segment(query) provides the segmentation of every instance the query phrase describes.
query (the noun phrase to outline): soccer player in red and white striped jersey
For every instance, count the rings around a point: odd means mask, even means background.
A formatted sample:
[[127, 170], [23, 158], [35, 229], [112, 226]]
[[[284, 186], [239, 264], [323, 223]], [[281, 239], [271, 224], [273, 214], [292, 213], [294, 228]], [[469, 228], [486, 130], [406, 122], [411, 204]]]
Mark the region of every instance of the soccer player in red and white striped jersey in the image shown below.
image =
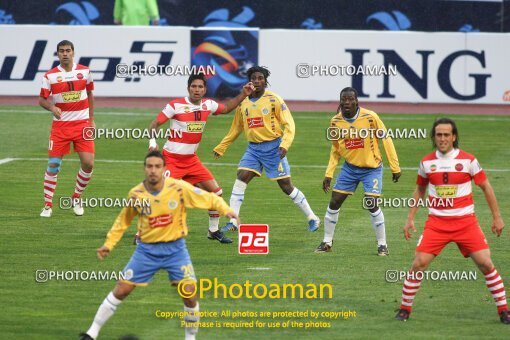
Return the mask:
[[[54, 115], [49, 141], [48, 153], [49, 159], [44, 181], [44, 207], [40, 215], [42, 217], [52, 217], [53, 196], [57, 183], [57, 177], [60, 170], [63, 156], [70, 152], [70, 143], [74, 144], [74, 151], [78, 153], [81, 162], [81, 166], [76, 178], [76, 184], [72, 199], [74, 213], [78, 216], [83, 215], [84, 211], [78, 200], [91, 179], [94, 160], [94, 141], [84, 139], [84, 130], [94, 128], [93, 115], [93, 93], [94, 85], [91, 73], [88, 67], [74, 63], [74, 44], [66, 39], [57, 44], [57, 53], [60, 65], [46, 72], [43, 78], [39, 99], [39, 105]], [[48, 100], [51, 93], [53, 100]]]
[[[429, 215], [422, 234], [418, 242], [414, 260], [404, 284], [400, 309], [396, 316], [397, 320], [406, 321], [411, 313], [414, 298], [420, 287], [422, 276], [415, 273], [423, 272], [448, 243], [455, 242], [463, 255], [472, 259], [484, 275], [486, 284], [494, 299], [501, 322], [510, 325], [510, 314], [508, 310], [504, 284], [491, 259], [488, 243], [480, 227], [474, 212], [474, 203], [472, 195], [472, 181], [482, 189], [493, 216], [491, 231], [500, 237], [504, 225], [493, 189], [485, 173], [474, 156], [458, 148], [458, 131], [455, 123], [451, 119], [441, 118], [434, 122], [431, 135], [436, 150], [422, 159], [418, 172], [417, 187], [413, 196], [416, 201], [424, 197], [428, 186], [429, 202], [435, 202], [429, 209]], [[411, 231], [415, 231], [414, 218], [418, 207], [411, 207], [404, 229], [405, 239], [410, 240]]]
[[[206, 79], [204, 74], [196, 74], [190, 76], [188, 80], [188, 96], [169, 101], [150, 126], [150, 130], [154, 131], [166, 122], [170, 120], [170, 134], [163, 148], [163, 153], [167, 169], [167, 173], [170, 177], [183, 180], [206, 191], [215, 193], [218, 197], [222, 195], [222, 190], [211, 173], [201, 162], [196, 153], [204, 131], [208, 117], [212, 115], [227, 114], [235, 108], [248, 96], [255, 90], [251, 83], [246, 84], [238, 95], [224, 103], [220, 103], [208, 98], [204, 98], [206, 91]], [[219, 229], [219, 213], [215, 211], [209, 211], [209, 224], [208, 239], [217, 240], [221, 243], [232, 243], [231, 239], [225, 236]], [[149, 145], [149, 151], [158, 149], [156, 138], [151, 138]]]

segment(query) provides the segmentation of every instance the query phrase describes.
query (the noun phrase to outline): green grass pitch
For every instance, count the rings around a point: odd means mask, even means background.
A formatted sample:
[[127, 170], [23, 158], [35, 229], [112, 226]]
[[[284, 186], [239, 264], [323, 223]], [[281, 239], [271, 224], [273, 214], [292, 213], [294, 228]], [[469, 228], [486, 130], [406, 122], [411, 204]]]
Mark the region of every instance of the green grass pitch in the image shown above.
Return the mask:
[[[480, 272], [476, 281], [424, 281], [415, 301], [413, 314], [407, 323], [399, 323], [393, 319], [400, 302], [402, 283], [386, 283], [385, 270], [406, 270], [411, 263], [416, 242], [426, 217], [426, 210], [419, 211], [416, 222], [419, 231], [410, 242], [404, 240], [401, 230], [407, 215], [407, 208], [384, 209], [390, 257], [377, 257], [375, 239], [368, 213], [361, 209], [361, 190], [346, 201], [341, 212], [332, 253], [318, 254], [312, 252], [322, 239], [323, 229], [315, 233], [308, 233], [304, 216], [274, 183], [263, 177], [254, 180], [248, 187], [241, 214], [244, 223], [266, 223], [270, 225], [270, 253], [266, 255], [237, 255], [237, 235], [229, 234], [235, 241], [230, 246], [207, 240], [207, 212], [195, 210], [189, 213], [188, 221], [190, 232], [187, 242], [196, 273], [201, 278], [217, 278], [224, 284], [245, 283], [328, 283], [333, 286], [333, 299], [215, 299], [208, 293], [200, 302], [200, 310], [215, 311], [356, 311], [356, 318], [319, 321], [330, 322], [330, 328], [309, 329], [291, 328], [230, 329], [224, 328], [201, 329], [197, 337], [204, 339], [257, 339], [378, 338], [385, 336], [400, 338], [508, 338], [510, 330], [499, 322], [494, 304]], [[52, 219], [40, 219], [47, 143], [51, 121], [50, 114], [37, 107], [5, 107], [1, 107], [0, 159], [21, 158], [0, 164], [0, 220], [1, 258], [0, 303], [2, 310], [0, 339], [72, 339], [88, 328], [99, 305], [114, 285], [114, 281], [54, 281], [35, 283], [35, 270], [119, 271], [125, 266], [135, 248], [131, 243], [136, 229], [133, 224], [117, 247], [104, 262], [96, 260], [95, 250], [100, 246], [120, 209], [97, 208], [86, 210], [84, 217], [75, 217], [71, 211], [55, 208]], [[100, 339], [116, 339], [127, 334], [135, 334], [141, 339], [159, 339], [182, 338], [184, 332], [177, 319], [162, 319], [155, 316], [156, 311], [182, 311], [182, 303], [174, 288], [168, 284], [166, 273], [160, 271], [148, 287], [137, 288], [102, 329]], [[495, 189], [504, 220], [510, 224], [510, 153], [507, 136], [510, 117], [455, 116], [459, 127], [461, 148], [476, 155]], [[326, 113], [294, 112], [297, 134], [288, 155], [294, 185], [304, 192], [312, 208], [322, 218], [331, 195], [322, 193], [321, 186], [331, 147], [324, 134], [331, 115]], [[142, 159], [147, 149], [147, 140], [103, 140], [96, 141], [96, 161], [93, 178], [85, 193], [85, 197], [125, 197], [129, 189], [143, 179]], [[198, 154], [222, 185], [227, 203], [235, 178], [237, 164], [246, 146], [246, 140], [242, 135], [219, 161], [213, 160], [211, 150], [228, 131], [232, 116], [210, 117]], [[429, 139], [394, 140], [403, 172], [400, 183], [392, 183], [389, 169], [385, 160], [384, 197], [410, 197], [415, 185], [416, 168], [421, 157], [432, 150]], [[494, 262], [509, 288], [510, 265], [507, 254], [510, 233], [507, 229], [499, 239], [490, 232], [491, 215], [480, 189], [475, 188], [474, 193], [478, 218], [491, 246]], [[96, 126], [106, 128], [146, 128], [158, 112], [145, 110], [97, 109]], [[441, 271], [476, 271], [472, 261], [461, 256], [455, 245], [450, 244], [429, 268]], [[434, 115], [380, 114], [389, 128], [431, 128]], [[64, 159], [54, 200], [72, 193], [78, 165], [76, 153]], [[264, 322], [289, 320], [289, 318], [256, 318]], [[219, 318], [211, 321], [252, 321], [245, 318], [231, 320]], [[257, 267], [271, 268], [266, 270], [253, 270]], [[103, 160], [126, 161], [132, 162], [107, 162]]]

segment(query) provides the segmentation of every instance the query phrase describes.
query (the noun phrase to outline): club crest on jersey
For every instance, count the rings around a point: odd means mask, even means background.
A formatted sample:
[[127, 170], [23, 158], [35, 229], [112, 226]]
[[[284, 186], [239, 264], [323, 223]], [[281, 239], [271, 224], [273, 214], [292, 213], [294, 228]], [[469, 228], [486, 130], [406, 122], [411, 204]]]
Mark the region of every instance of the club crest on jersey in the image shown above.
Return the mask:
[[263, 115], [265, 115], [269, 114], [269, 110], [266, 108], [265, 107], [262, 111]]
[[185, 106], [184, 108], [184, 112], [187, 113], [191, 112], [190, 111], [190, 107], [189, 106]]
[[57, 82], [62, 82], [63, 80], [62, 76], [59, 76], [56, 78]]
[[176, 209], [178, 205], [178, 202], [174, 200], [170, 200], [168, 203], [169, 210], [170, 209]]
[[199, 133], [203, 132], [205, 125], [205, 123], [203, 122], [188, 122], [187, 125], [187, 132], [194, 133]]
[[83, 79], [83, 74], [81, 73], [77, 73], [76, 77], [78, 78], [76, 79], [81, 79], [79, 80]]
[[204, 102], [204, 104], [202, 104], [202, 110], [207, 110], [207, 106]]
[[437, 170], [437, 166], [434, 164], [433, 163], [430, 167], [430, 171], [434, 172], [435, 171]]
[[463, 165], [460, 163], [459, 163], [455, 165], [455, 170], [458, 171], [462, 171], [463, 169]]

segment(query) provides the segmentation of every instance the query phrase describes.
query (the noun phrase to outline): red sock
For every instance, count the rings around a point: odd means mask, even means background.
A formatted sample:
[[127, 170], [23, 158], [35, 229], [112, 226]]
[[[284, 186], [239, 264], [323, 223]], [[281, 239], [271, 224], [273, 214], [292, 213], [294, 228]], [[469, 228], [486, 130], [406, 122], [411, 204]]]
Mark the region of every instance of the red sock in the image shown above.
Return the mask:
[[52, 206], [52, 201], [57, 183], [57, 174], [53, 174], [46, 172], [45, 171], [44, 186], [44, 196], [45, 206], [53, 207]]
[[504, 286], [503, 281], [495, 268], [494, 268], [485, 275], [485, 282], [488, 288], [492, 295], [497, 307], [498, 313], [508, 310], [506, 298], [506, 294]]
[[90, 181], [92, 174], [92, 169], [90, 172], [86, 172], [86, 171], [80, 168], [76, 178], [76, 182], [75, 189], [74, 193], [72, 197], [73, 199], [82, 197], [81, 196], [81, 195]]
[[404, 309], [411, 312], [413, 303], [415, 296], [419, 289], [421, 284], [421, 280], [413, 279], [413, 273], [409, 273], [404, 283], [403, 289], [402, 298], [400, 309]]

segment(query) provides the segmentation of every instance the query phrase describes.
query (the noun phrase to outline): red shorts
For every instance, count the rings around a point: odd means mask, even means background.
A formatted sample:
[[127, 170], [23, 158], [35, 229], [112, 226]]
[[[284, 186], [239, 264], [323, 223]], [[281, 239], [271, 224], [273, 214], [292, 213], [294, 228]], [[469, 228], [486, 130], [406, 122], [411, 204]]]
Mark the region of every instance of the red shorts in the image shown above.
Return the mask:
[[424, 230], [417, 244], [416, 251], [439, 255], [443, 248], [450, 242], [455, 242], [464, 257], [468, 257], [470, 253], [485, 249], [490, 249], [484, 234], [481, 229], [475, 216], [469, 216], [457, 219], [445, 219], [434, 216], [430, 216], [426, 222]]
[[165, 159], [166, 167], [170, 173], [167, 175], [176, 179], [181, 179], [193, 185], [202, 182], [210, 180], [214, 180], [212, 173], [203, 165], [197, 155], [184, 156], [175, 156], [164, 150], [163, 155]]
[[70, 148], [71, 142], [73, 143], [75, 152], [85, 152], [94, 153], [94, 140], [88, 140], [84, 139], [83, 132], [84, 128], [90, 126], [89, 120], [83, 120], [78, 122], [54, 122], [51, 130], [49, 139], [48, 156], [51, 157], [61, 157], [66, 154], [70, 154]]

